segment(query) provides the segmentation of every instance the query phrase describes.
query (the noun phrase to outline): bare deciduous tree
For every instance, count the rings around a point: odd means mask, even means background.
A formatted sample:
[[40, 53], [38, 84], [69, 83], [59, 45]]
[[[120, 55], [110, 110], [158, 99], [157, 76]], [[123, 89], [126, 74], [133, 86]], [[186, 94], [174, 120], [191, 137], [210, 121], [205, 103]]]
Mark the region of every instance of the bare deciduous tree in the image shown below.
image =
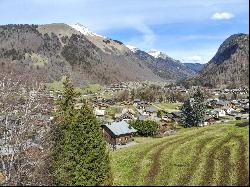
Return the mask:
[[49, 136], [51, 120], [50, 114], [52, 109], [51, 100], [44, 91], [44, 85], [36, 82], [35, 83], [23, 76], [15, 74], [5, 74], [1, 72], [0, 77], [0, 110], [1, 108], [0, 117], [0, 152], [1, 164], [0, 170], [4, 179], [1, 182], [5, 185], [39, 185], [50, 184], [51, 180], [51, 177], [49, 173], [49, 166], [47, 163], [49, 158], [51, 144], [49, 140]]

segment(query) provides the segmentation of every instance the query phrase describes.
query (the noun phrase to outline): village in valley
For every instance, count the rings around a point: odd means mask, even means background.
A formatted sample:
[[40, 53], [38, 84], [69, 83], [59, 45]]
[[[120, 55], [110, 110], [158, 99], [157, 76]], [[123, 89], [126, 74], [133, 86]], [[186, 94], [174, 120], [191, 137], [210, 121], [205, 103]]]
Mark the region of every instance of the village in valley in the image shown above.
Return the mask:
[[170, 1], [163, 0], [151, 1], [133, 1], [96, 0], [92, 1], [44, 0], [14, 1], [0, 0], [0, 68], [0, 186], [249, 186], [249, 0]]
[[[135, 136], [137, 130], [129, 126], [129, 121], [137, 120], [144, 121], [155, 121], [159, 126], [156, 137], [162, 137], [171, 135], [176, 133], [181, 126], [181, 122], [182, 114], [180, 109], [186, 99], [188, 99], [193, 92], [198, 89], [198, 86], [193, 86], [188, 89], [183, 86], [178, 86], [171, 83], [167, 84], [158, 82], [120, 82], [122, 83], [108, 85], [103, 87], [97, 84], [88, 86], [85, 91], [81, 96], [76, 106], [78, 109], [84, 103], [80, 101], [86, 100], [93, 108], [93, 112], [101, 124], [103, 134], [110, 148], [114, 149], [126, 147], [135, 144], [133, 136]], [[249, 119], [249, 89], [245, 87], [231, 89], [227, 88], [221, 89], [211, 89], [204, 87], [201, 88], [206, 95], [205, 106], [206, 104], [206, 115], [203, 123], [199, 124], [200, 127], [238, 120]], [[61, 96], [60, 90], [50, 90], [50, 96], [55, 100]], [[145, 94], [142, 90], [146, 90], [148, 89], [152, 91], [149, 95]], [[141, 92], [136, 94], [135, 92]]]
[[[100, 126], [100, 130], [109, 148], [114, 151], [142, 143], [138, 137], [138, 130], [130, 125], [132, 121], [143, 122], [152, 122], [158, 125], [156, 132], [153, 136], [159, 138], [175, 135], [182, 127], [182, 115], [181, 108], [183, 104], [197, 89], [201, 89], [205, 95], [205, 100], [206, 112], [204, 120], [198, 127], [202, 128], [205, 126], [219, 125], [225, 123], [235, 121], [249, 120], [249, 92], [248, 88], [229, 89], [211, 89], [203, 87], [192, 86], [188, 89], [183, 86], [179, 86], [172, 84], [146, 82], [129, 82], [127, 83], [113, 84], [106, 86], [101, 86], [97, 84], [85, 86], [85, 89], [76, 89], [80, 93], [75, 108], [79, 110], [86, 101], [92, 107], [92, 111], [99, 122]], [[52, 88], [50, 83], [36, 89], [27, 90], [23, 87], [16, 87], [16, 92], [13, 92], [12, 86], [17, 84], [8, 85], [3, 81], [0, 88], [6, 92], [1, 101], [1, 107], [9, 109], [5, 105], [9, 103], [11, 107], [8, 117], [0, 116], [0, 129], [3, 133], [0, 140], [0, 144], [1, 150], [0, 154], [3, 161], [0, 166], [4, 170], [10, 163], [14, 164], [16, 159], [20, 156], [21, 150], [25, 152], [25, 156], [20, 157], [27, 161], [27, 166], [33, 163], [38, 163], [37, 171], [39, 169], [40, 159], [41, 155], [46, 155], [47, 138], [45, 139], [47, 132], [51, 131], [51, 126], [54, 122], [53, 112], [58, 110], [56, 103], [62, 96], [62, 90]], [[13, 97], [28, 98], [29, 104], [22, 105], [19, 100], [13, 101], [5, 100], [4, 97], [9, 98]], [[7, 180], [13, 170], [8, 170], [5, 176]], [[27, 137], [19, 141], [19, 136]], [[32, 127], [26, 124], [32, 121]], [[15, 133], [18, 127], [20, 133]], [[23, 172], [30, 172], [27, 169]]]
[[[126, 82], [128, 83], [113, 84], [106, 86], [101, 86], [97, 84], [85, 86], [85, 89], [77, 89], [79, 94], [75, 108], [79, 110], [86, 101], [91, 107], [93, 113], [99, 122], [102, 135], [106, 141], [108, 147], [113, 151], [142, 143], [138, 138], [138, 130], [130, 125], [132, 121], [143, 122], [152, 122], [158, 125], [156, 132], [153, 136], [159, 138], [175, 135], [182, 127], [182, 115], [181, 108], [183, 104], [197, 89], [201, 89], [205, 95], [205, 100], [206, 112], [204, 120], [198, 127], [202, 128], [205, 126], [218, 125], [233, 121], [249, 120], [249, 92], [248, 88], [228, 89], [211, 89], [203, 87], [192, 86], [188, 89], [183, 86], [178, 86], [172, 83], [146, 82]], [[23, 87], [17, 87], [15, 83], [7, 86], [2, 80], [1, 88], [4, 94], [0, 103], [2, 108], [6, 108], [10, 111], [8, 117], [0, 116], [0, 129], [3, 133], [0, 139], [0, 155], [3, 160], [0, 165], [2, 169], [8, 167], [10, 163], [14, 164], [19, 155], [20, 157], [21, 151], [25, 151], [25, 156], [21, 158], [26, 160], [27, 166], [33, 163], [41, 164], [40, 159], [41, 155], [46, 155], [46, 148], [48, 139], [44, 138], [51, 129], [54, 119], [53, 112], [58, 110], [56, 103], [62, 96], [62, 90], [56, 89], [50, 84], [45, 84], [41, 87], [34, 89], [27, 90]], [[21, 99], [24, 98], [28, 99], [29, 104], [21, 104], [20, 100], [11, 101], [4, 99], [14, 97]], [[10, 177], [11, 170], [5, 174], [6, 180]], [[19, 141], [19, 136], [27, 137]], [[26, 125], [32, 120], [32, 126]], [[20, 133], [15, 133], [18, 127]], [[16, 92], [12, 92], [15, 85]], [[9, 103], [10, 108], [4, 106]], [[30, 172], [26, 168], [25, 172]], [[40, 166], [37, 167], [38, 172]]]

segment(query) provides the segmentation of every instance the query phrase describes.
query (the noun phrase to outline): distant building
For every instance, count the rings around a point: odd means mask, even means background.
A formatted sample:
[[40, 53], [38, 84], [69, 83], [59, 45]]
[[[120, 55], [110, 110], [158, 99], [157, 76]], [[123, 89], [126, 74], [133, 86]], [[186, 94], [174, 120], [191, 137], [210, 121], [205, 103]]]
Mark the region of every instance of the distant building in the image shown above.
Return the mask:
[[156, 116], [158, 111], [159, 110], [154, 107], [150, 106], [151, 107], [146, 107], [145, 110], [146, 114], [150, 115], [151, 116]]
[[226, 114], [225, 110], [223, 110], [219, 108], [212, 110], [211, 113], [215, 118], [224, 117], [226, 116]]
[[94, 112], [96, 116], [100, 116], [100, 117], [105, 115], [105, 110], [103, 110], [95, 108], [94, 111]]

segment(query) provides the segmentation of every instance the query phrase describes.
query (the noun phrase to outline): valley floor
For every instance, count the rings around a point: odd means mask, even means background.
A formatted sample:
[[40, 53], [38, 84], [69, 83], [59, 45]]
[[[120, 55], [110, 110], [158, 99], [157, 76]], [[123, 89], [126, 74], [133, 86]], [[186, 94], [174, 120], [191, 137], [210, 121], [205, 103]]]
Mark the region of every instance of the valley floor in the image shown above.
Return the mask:
[[[238, 185], [249, 185], [249, 126], [243, 127], [239, 127], [235, 125], [236, 122], [228, 122], [230, 123], [218, 124], [207, 127], [186, 129], [182, 129], [175, 135], [163, 138], [134, 138], [139, 143], [134, 146], [112, 152], [112, 167], [114, 175], [114, 185]], [[245, 122], [243, 121], [236, 121], [239, 123]]]

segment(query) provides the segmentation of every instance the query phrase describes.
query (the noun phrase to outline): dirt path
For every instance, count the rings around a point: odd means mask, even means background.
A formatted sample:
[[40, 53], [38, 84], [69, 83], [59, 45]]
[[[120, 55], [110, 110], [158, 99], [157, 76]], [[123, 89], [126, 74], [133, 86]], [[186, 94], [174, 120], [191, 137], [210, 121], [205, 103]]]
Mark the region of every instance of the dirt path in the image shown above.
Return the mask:
[[207, 158], [205, 166], [205, 170], [204, 174], [202, 178], [202, 182], [201, 185], [204, 186], [210, 186], [213, 180], [211, 179], [213, 179], [215, 164], [215, 159], [217, 151], [225, 144], [229, 142], [233, 137], [227, 137], [227, 138], [223, 140], [209, 151], [209, 155], [208, 153]]
[[194, 156], [191, 163], [190, 164], [186, 172], [179, 179], [177, 184], [183, 186], [183, 185], [187, 185], [190, 181], [194, 174], [201, 161], [201, 157], [203, 149], [205, 149], [205, 147], [209, 142], [215, 138], [212, 137], [208, 138], [202, 139], [198, 146], [196, 148], [196, 152], [195, 150]]
[[238, 156], [239, 158], [237, 166], [237, 174], [238, 172], [237, 181], [237, 186], [248, 186], [249, 184], [249, 173], [247, 169], [246, 158], [246, 144], [242, 136], [241, 138], [240, 136], [239, 141], [239, 151]]
[[[141, 167], [142, 169], [142, 165], [141, 163], [146, 155], [156, 147], [162, 144], [165, 144], [165, 141], [163, 142], [157, 143], [152, 145], [146, 149], [142, 152], [139, 153], [138, 156], [139, 154], [138, 158], [138, 162], [136, 162], [133, 168], [133, 175], [132, 182], [135, 183], [136, 183], [136, 182], [138, 179], [140, 173]], [[169, 140], [165, 140], [167, 141], [171, 143], [172, 141], [170, 140], [168, 141]]]
[[172, 140], [167, 139], [163, 142], [157, 143], [149, 147], [142, 152], [140, 152], [138, 157], [138, 162], [136, 162], [133, 168], [133, 178], [131, 180], [134, 185], [138, 179], [140, 172], [140, 171], [142, 167], [141, 163], [146, 155], [150, 152], [155, 148], [158, 146], [165, 146], [165, 144], [168, 144], [177, 143], [178, 140], [181, 140], [201, 134], [206, 131], [208, 131], [205, 129], [203, 130], [198, 131], [200, 132], [195, 132], [195, 133], [186, 137], [176, 137], [176, 139], [170, 139]]
[[[206, 130], [195, 133], [191, 135], [184, 137], [172, 142], [166, 142], [168, 143], [162, 146], [151, 156], [151, 160], [153, 160], [153, 162], [148, 173], [145, 177], [144, 180], [146, 185], [150, 185], [154, 183], [155, 179], [155, 178], [159, 172], [161, 168], [160, 157], [161, 159], [161, 153], [170, 146], [173, 146], [173, 144], [177, 144], [184, 143], [190, 140], [195, 136], [196, 138], [203, 134]], [[168, 175], [166, 174], [163, 176], [166, 178], [168, 178]], [[172, 148], [175, 149], [176, 147]]]
[[[211, 150], [210, 149], [210, 153], [207, 157], [207, 159], [205, 167], [205, 171], [203, 176], [201, 185], [203, 186], [206, 185], [211, 185], [214, 174], [215, 165], [216, 153], [222, 148], [220, 147], [224, 147], [226, 152], [224, 156], [223, 154], [222, 157], [224, 158], [220, 158], [221, 162], [223, 162], [225, 168], [222, 169], [221, 175], [223, 175], [220, 178], [221, 185], [228, 185], [228, 180], [226, 179], [229, 179], [228, 172], [230, 169], [229, 162], [230, 150], [230, 149], [225, 146], [224, 145], [233, 139], [234, 139], [237, 141], [241, 142], [242, 137], [240, 136], [230, 136], [232, 137], [227, 137], [227, 138], [223, 140], [218, 144]], [[244, 169], [246, 167], [245, 166], [244, 162], [245, 158], [242, 158], [242, 162], [241, 160], [238, 165], [240, 169]], [[241, 181], [245, 175], [245, 174], [238, 176], [240, 179], [237, 181]], [[245, 150], [245, 145], [243, 145], [241, 149]], [[239, 173], [243, 173], [242, 171]], [[225, 155], [227, 154], [229, 154], [229, 155]], [[224, 179], [221, 178], [224, 177]]]
[[178, 141], [183, 139], [182, 137], [178, 137], [177, 139], [170, 140], [166, 140], [166, 141], [155, 144], [149, 147], [142, 152], [139, 153], [140, 156], [138, 158], [138, 162], [134, 165], [133, 172], [134, 175], [132, 181], [135, 182], [137, 181], [140, 173], [139, 171], [141, 170], [142, 166], [141, 162], [142, 162], [145, 156], [155, 148], [158, 146], [165, 146], [166, 144], [170, 144], [177, 143]]
[[230, 147], [228, 146], [223, 146], [221, 149], [219, 156], [220, 164], [220, 169], [221, 169], [220, 173], [219, 184], [217, 185], [222, 186], [229, 185], [228, 182], [230, 178], [230, 167], [231, 169], [230, 160], [230, 154], [231, 156]]

